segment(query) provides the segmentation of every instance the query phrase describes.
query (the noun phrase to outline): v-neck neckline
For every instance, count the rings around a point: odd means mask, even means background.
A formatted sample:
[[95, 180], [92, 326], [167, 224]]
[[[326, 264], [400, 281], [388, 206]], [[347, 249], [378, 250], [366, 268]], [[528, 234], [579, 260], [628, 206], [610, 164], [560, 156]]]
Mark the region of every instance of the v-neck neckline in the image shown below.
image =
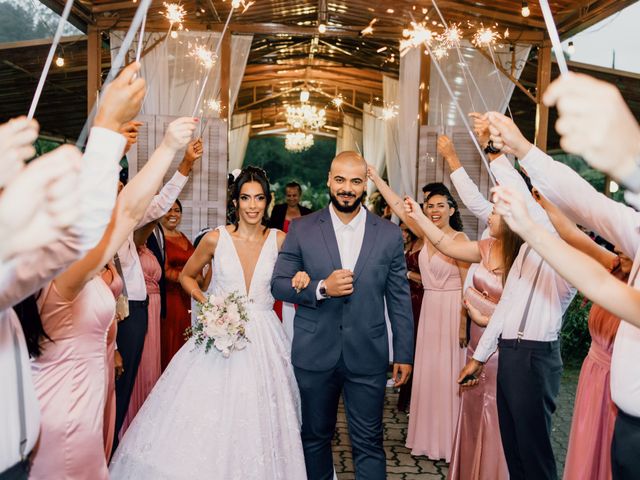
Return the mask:
[[261, 246], [259, 255], [257, 260], [248, 287], [246, 280], [245, 273], [233, 238], [229, 232], [226, 227], [223, 227], [233, 248], [234, 253], [242, 276], [242, 283], [244, 287], [246, 296], [249, 297], [252, 290], [253, 280], [260, 264], [267, 243], [272, 235], [273, 229], [270, 229], [266, 239], [263, 242]]

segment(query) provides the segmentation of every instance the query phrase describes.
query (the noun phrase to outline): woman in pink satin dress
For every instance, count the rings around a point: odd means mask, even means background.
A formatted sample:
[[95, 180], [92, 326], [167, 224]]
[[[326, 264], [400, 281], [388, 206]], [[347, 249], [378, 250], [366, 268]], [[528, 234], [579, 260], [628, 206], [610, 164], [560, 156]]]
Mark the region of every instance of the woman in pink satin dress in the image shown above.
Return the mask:
[[[503, 451], [499, 427], [496, 396], [498, 360], [497, 350], [485, 364], [477, 385], [470, 387], [462, 387], [461, 404], [453, 446], [452, 457], [447, 478], [451, 480], [508, 480], [509, 474]], [[477, 291], [485, 294], [491, 302], [497, 305], [503, 291], [504, 268], [500, 265], [492, 269], [491, 254], [492, 247], [499, 241], [494, 238], [488, 238], [477, 242], [482, 259], [473, 276], [472, 285]], [[482, 316], [477, 311], [471, 314], [470, 340], [467, 350], [467, 359], [472, 358], [479, 340], [484, 332], [485, 321], [478, 319]], [[470, 311], [474, 308], [465, 301], [465, 305]]]
[[160, 308], [161, 304], [159, 283], [161, 276], [161, 267], [153, 253], [144, 245], [137, 247], [143, 272], [149, 300], [148, 309], [148, 326], [141, 358], [126, 416], [119, 434], [120, 440], [154, 386], [161, 374], [160, 349]]
[[[103, 427], [105, 456], [108, 463], [111, 456], [114, 437], [115, 435], [115, 416], [116, 412], [115, 393], [115, 345], [117, 333], [117, 325], [118, 319], [116, 314], [110, 324], [106, 337], [106, 366], [105, 373], [106, 379]], [[102, 273], [102, 278], [109, 287], [116, 301], [123, 289], [123, 282], [114, 265], [110, 262]]]
[[[460, 410], [455, 419], [455, 437], [451, 437], [451, 461], [448, 478], [464, 480], [505, 480], [509, 477], [502, 447], [498, 418], [496, 396], [498, 355], [494, 354], [487, 363], [477, 385], [461, 388]], [[464, 303], [472, 320], [471, 329], [471, 343], [467, 353], [471, 357], [493, 310], [501, 297], [505, 280], [522, 246], [522, 241], [494, 211], [489, 217], [488, 224], [491, 238], [479, 241], [457, 241], [443, 236], [439, 228], [421, 212], [418, 204], [411, 200], [404, 203], [410, 216], [427, 237], [442, 254], [460, 260], [479, 264], [474, 274], [472, 287], [485, 296], [484, 306], [489, 309], [484, 315], [466, 299]], [[451, 372], [451, 382], [457, 387], [458, 372]], [[464, 296], [472, 299], [468, 290]]]
[[33, 452], [31, 478], [36, 480], [53, 478], [99, 480], [107, 480], [109, 475], [104, 450], [104, 417], [106, 381], [106, 345], [107, 331], [114, 317], [116, 301], [112, 292], [102, 278], [100, 272], [139, 223], [157, 190], [175, 154], [187, 145], [195, 130], [197, 119], [180, 118], [169, 125], [162, 144], [136, 176], [127, 184], [119, 195], [109, 225], [98, 245], [48, 284], [37, 299], [37, 310], [27, 312], [21, 322], [33, 331], [25, 332], [38, 340], [39, 352], [34, 352], [31, 366], [34, 383], [41, 407], [41, 433], [38, 445]]

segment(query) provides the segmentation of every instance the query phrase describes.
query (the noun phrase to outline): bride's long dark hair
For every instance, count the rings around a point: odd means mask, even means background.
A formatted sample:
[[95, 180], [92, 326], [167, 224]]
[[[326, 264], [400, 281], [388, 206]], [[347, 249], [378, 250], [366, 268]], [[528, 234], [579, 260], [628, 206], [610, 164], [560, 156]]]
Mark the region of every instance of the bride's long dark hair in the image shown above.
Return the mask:
[[271, 202], [271, 193], [269, 180], [265, 171], [259, 167], [249, 166], [243, 169], [235, 180], [231, 188], [231, 196], [232, 204], [234, 207], [234, 219], [233, 223], [236, 231], [238, 228], [239, 217], [237, 207], [242, 187], [245, 183], [256, 182], [260, 184], [266, 199], [265, 211], [264, 212], [261, 223], [267, 229], [269, 219], [268, 214], [268, 209]]
[[47, 334], [43, 326], [37, 303], [41, 291], [26, 298], [14, 306], [13, 308], [20, 321], [25, 338], [29, 354], [31, 358], [36, 358], [40, 356], [42, 352], [41, 345], [41, 341], [45, 339], [53, 341]]

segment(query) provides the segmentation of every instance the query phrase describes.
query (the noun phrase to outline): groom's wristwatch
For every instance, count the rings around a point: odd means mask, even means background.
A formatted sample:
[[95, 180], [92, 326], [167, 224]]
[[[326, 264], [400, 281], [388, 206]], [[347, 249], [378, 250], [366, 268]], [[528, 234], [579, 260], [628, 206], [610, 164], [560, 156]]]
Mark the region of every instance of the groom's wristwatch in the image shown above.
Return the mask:
[[321, 280], [319, 286], [319, 294], [324, 298], [330, 298], [330, 297], [327, 293], [324, 280]]

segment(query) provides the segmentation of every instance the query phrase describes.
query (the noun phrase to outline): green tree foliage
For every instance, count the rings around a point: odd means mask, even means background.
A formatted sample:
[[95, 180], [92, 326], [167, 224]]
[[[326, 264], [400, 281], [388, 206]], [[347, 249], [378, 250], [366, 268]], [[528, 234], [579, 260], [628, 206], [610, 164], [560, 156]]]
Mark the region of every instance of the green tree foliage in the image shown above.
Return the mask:
[[336, 144], [335, 140], [316, 136], [312, 147], [304, 152], [294, 153], [287, 151], [284, 147], [284, 137], [254, 137], [250, 139], [244, 161], [244, 166], [254, 165], [265, 169], [270, 179], [271, 184], [276, 196], [276, 202], [281, 203], [284, 199], [284, 185], [291, 181], [296, 181], [303, 186], [302, 204], [316, 210], [322, 208], [328, 204], [329, 198], [326, 184], [327, 176], [331, 162], [335, 155]]
[[[53, 37], [60, 17], [54, 12], [37, 0], [0, 0], [0, 43], [49, 38]], [[81, 32], [67, 23], [63, 32], [64, 35], [74, 35], [81, 34]]]

